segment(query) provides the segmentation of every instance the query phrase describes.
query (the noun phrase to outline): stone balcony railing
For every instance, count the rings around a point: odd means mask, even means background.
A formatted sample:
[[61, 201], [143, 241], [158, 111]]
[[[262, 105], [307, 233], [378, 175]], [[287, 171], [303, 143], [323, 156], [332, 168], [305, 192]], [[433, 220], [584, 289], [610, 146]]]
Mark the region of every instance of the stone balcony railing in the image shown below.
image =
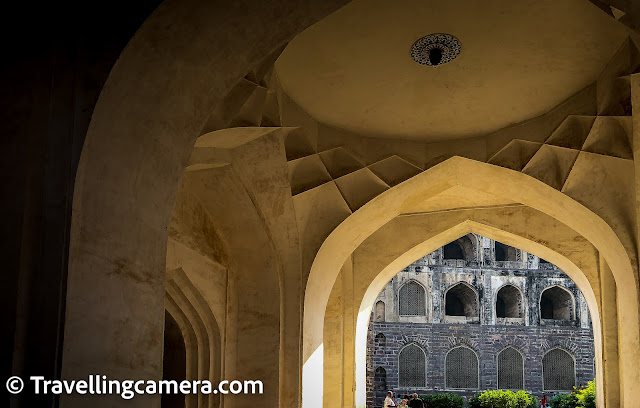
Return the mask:
[[[482, 267], [493, 268], [516, 269], [526, 269], [527, 265], [520, 261], [497, 261], [485, 260], [483, 263], [476, 260], [450, 259], [445, 259], [441, 261], [432, 260], [425, 266], [441, 266], [453, 268], [478, 268]], [[418, 271], [422, 270], [422, 265], [416, 266], [416, 270]], [[543, 269], [555, 269], [552, 267], [546, 267]], [[551, 264], [543, 264], [546, 265], [553, 265]]]
[[518, 325], [522, 326], [525, 325], [525, 319], [521, 317], [516, 318], [502, 317], [500, 318], [496, 318], [496, 325]]
[[426, 266], [431, 267], [435, 267], [439, 266], [453, 268], [484, 268], [515, 269], [527, 269], [550, 270], [557, 271], [560, 269], [553, 264], [547, 263], [540, 263], [537, 268], [530, 267], [527, 263], [520, 261], [498, 261], [486, 260], [482, 262], [475, 260], [446, 259], [441, 261], [434, 260], [418, 265], [409, 266], [404, 269], [405, 272], [409, 272], [414, 271], [419, 272], [423, 271]]
[[497, 267], [495, 268], [515, 269], [526, 268], [526, 264], [525, 266], [522, 261], [489, 261], [484, 263], [488, 264], [485, 266]]
[[570, 320], [550, 319], [540, 319], [540, 326], [553, 326], [570, 327], [579, 326], [579, 321], [574, 319]]
[[442, 266], [458, 268], [468, 267], [467, 263], [470, 262], [462, 259], [444, 259], [441, 264]]
[[539, 265], [538, 269], [549, 270], [554, 270], [559, 269], [555, 265], [550, 263], [540, 262]]
[[477, 316], [455, 316], [445, 315], [443, 321], [444, 323], [463, 324], [479, 324], [481, 319]]

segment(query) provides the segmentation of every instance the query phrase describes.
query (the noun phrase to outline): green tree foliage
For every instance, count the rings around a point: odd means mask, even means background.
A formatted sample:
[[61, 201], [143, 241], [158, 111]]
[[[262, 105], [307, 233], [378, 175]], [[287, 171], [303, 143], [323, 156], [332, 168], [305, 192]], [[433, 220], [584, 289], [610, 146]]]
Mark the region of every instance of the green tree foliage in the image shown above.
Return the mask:
[[419, 398], [423, 400], [428, 408], [464, 408], [464, 399], [456, 394], [450, 393], [437, 393], [439, 394], [420, 395]]
[[575, 393], [570, 394], [559, 394], [551, 399], [550, 404], [551, 408], [576, 408], [577, 404], [577, 397]]
[[596, 408], [596, 394], [595, 379], [594, 381], [590, 381], [586, 387], [579, 389], [574, 388], [574, 391], [570, 394], [557, 394], [550, 402], [551, 408]]
[[479, 396], [482, 394], [478, 393], [477, 393], [468, 400], [468, 408], [482, 408], [481, 403]]
[[514, 391], [496, 390], [487, 390], [470, 398], [468, 408], [539, 408], [539, 402], [536, 397], [524, 391], [512, 392]]
[[577, 400], [578, 404], [577, 404], [576, 408], [596, 408], [596, 398], [595, 380], [593, 381], [589, 381], [588, 386], [576, 392]]

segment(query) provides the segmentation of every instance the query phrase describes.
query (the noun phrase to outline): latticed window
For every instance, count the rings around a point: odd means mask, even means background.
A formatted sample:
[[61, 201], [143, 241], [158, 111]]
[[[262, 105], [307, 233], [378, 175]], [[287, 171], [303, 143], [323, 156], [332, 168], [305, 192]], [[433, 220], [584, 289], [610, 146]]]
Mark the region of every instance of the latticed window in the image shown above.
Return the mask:
[[575, 362], [569, 353], [561, 349], [553, 349], [543, 356], [543, 375], [544, 389], [551, 391], [559, 391], [572, 390], [575, 385]]
[[399, 296], [399, 314], [405, 316], [422, 316], [426, 315], [426, 308], [425, 291], [421, 285], [413, 281], [407, 283], [400, 289]]
[[446, 380], [445, 386], [450, 389], [477, 389], [479, 385], [478, 359], [475, 353], [470, 349], [466, 347], [458, 347], [453, 349], [447, 354], [445, 362]]
[[426, 356], [422, 349], [416, 345], [412, 344], [401, 350], [398, 361], [399, 365], [399, 386], [402, 388], [407, 388], [426, 387]]
[[518, 351], [511, 347], [509, 347], [498, 354], [498, 388], [512, 390], [519, 389], [524, 389], [524, 382], [523, 378], [524, 374], [523, 360], [522, 356]]

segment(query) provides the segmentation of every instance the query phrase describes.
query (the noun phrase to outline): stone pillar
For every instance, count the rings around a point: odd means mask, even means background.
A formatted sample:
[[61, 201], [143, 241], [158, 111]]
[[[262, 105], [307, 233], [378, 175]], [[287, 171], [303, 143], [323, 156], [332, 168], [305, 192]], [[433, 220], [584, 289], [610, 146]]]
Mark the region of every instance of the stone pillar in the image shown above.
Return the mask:
[[[350, 407], [354, 406], [355, 386], [355, 342], [356, 320], [359, 305], [354, 304], [354, 288], [353, 265], [350, 259], [344, 265], [341, 273], [343, 282], [342, 288], [343, 290], [343, 330], [342, 334], [343, 354], [343, 369], [342, 373], [343, 379], [343, 407]], [[329, 398], [329, 406], [334, 405], [335, 400]]]
[[600, 289], [601, 293], [600, 300], [602, 340], [603, 344], [603, 357], [602, 355], [604, 377], [603, 382], [604, 395], [599, 400], [604, 402], [605, 407], [620, 407], [620, 401], [619, 360], [618, 347], [618, 324], [616, 283], [609, 267], [603, 258], [600, 256]]
[[328, 302], [325, 314], [323, 341], [324, 346], [323, 389], [323, 406], [328, 407], [343, 399], [342, 390], [343, 390], [342, 379], [343, 361], [342, 363], [343, 345], [342, 341], [343, 333], [343, 301], [342, 285], [343, 281], [341, 272], [335, 282]]

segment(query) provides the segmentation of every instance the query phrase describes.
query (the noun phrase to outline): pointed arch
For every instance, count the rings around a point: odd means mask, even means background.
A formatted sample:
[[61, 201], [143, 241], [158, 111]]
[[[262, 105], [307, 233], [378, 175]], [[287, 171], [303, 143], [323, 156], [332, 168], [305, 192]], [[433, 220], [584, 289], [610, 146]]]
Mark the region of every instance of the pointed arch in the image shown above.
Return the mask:
[[510, 283], [502, 285], [496, 292], [495, 301], [495, 310], [496, 318], [520, 318], [524, 317], [524, 310], [526, 309], [526, 305], [524, 305], [525, 299], [520, 288]]
[[473, 261], [477, 260], [477, 249], [478, 245], [477, 238], [471, 234], [467, 234], [447, 244], [443, 248], [443, 260], [458, 260]]
[[479, 302], [478, 293], [476, 289], [466, 282], [460, 282], [448, 287], [444, 294], [445, 304], [445, 316], [456, 316], [475, 317], [479, 316]]
[[494, 244], [495, 256], [495, 260], [503, 262], [507, 261], [514, 262], [518, 260], [518, 249], [497, 241], [496, 240]]
[[[502, 223], [503, 217], [499, 217], [491, 221], [483, 216], [481, 222], [473, 215], [458, 223], [444, 223], [448, 226], [428, 239], [411, 247], [407, 247], [397, 254], [393, 261], [384, 265], [367, 289], [362, 298], [356, 336], [356, 398], [361, 398], [357, 401], [364, 401], [365, 395], [363, 391], [366, 377], [365, 366], [360, 362], [364, 360], [363, 350], [366, 350], [366, 333], [368, 322], [367, 317], [374, 299], [391, 277], [425, 253], [429, 253], [449, 242], [456, 236], [461, 236], [470, 232], [476, 233], [491, 239], [497, 239], [537, 256], [545, 256], [553, 261], [574, 280], [583, 293], [593, 319], [594, 341], [598, 363], [596, 373], [597, 378], [602, 378], [603, 373], [602, 356], [602, 343], [599, 312], [595, 295], [584, 274], [575, 264], [575, 250], [564, 253], [554, 251], [540, 244], [539, 241], [553, 243], [546, 235], [533, 235], [529, 236], [521, 232], [511, 232], [520, 231], [520, 227], [513, 230], [508, 229], [514, 224], [508, 222]], [[529, 233], [534, 231], [526, 225], [536, 225], [541, 223], [543, 219], [530, 210], [522, 208], [522, 214], [528, 221], [521, 227]], [[553, 228], [559, 233], [561, 224]], [[595, 383], [599, 386], [604, 382], [601, 380]]]
[[[621, 361], [622, 371], [630, 384], [640, 379], [640, 368], [630, 362], [640, 360], [640, 323], [638, 317], [638, 301], [637, 284], [629, 254], [611, 226], [599, 216], [572, 198], [538, 180], [519, 172], [460, 157], [452, 157], [378, 195], [347, 218], [325, 239], [313, 263], [307, 283], [304, 302], [304, 344], [303, 357], [306, 362], [313, 354], [314, 359], [303, 367], [303, 383], [311, 387], [322, 369], [322, 351], [323, 315], [332, 285], [326, 281], [334, 282], [341, 267], [358, 246], [392, 220], [414, 205], [457, 186], [474, 189], [517, 202], [524, 207], [557, 221], [565, 228], [569, 228], [596, 248], [611, 270], [619, 290], [620, 312], [619, 318], [630, 325], [628, 333], [620, 339], [620, 352], [630, 357]], [[410, 251], [413, 258], [407, 262], [397, 259], [391, 263], [397, 272], [425, 253], [429, 253], [462, 235], [472, 232], [515, 246], [552, 262], [568, 274], [585, 295], [593, 319], [596, 348], [602, 348], [598, 304], [591, 283], [577, 265], [563, 254], [529, 239], [529, 233], [523, 231], [509, 236], [510, 227], [505, 225], [499, 233], [483, 223], [460, 223], [460, 228], [445, 231], [436, 247], [434, 237], [418, 252]], [[358, 319], [358, 330], [365, 329], [375, 297], [384, 283], [376, 278], [366, 292]], [[640, 397], [640, 391], [625, 385], [620, 392], [623, 400], [633, 401]], [[356, 370], [356, 384], [364, 384], [366, 370], [360, 365]], [[364, 401], [364, 386], [357, 386], [356, 401]], [[358, 344], [366, 344], [366, 336], [356, 335]], [[366, 351], [358, 345], [358, 353]], [[599, 364], [598, 377], [603, 375]], [[368, 293], [373, 287], [376, 293]]]
[[574, 296], [569, 289], [561, 285], [553, 285], [548, 287], [547, 287], [541, 292], [539, 300], [540, 315], [542, 320], [566, 320], [568, 321], [576, 319], [576, 305]]
[[[338, 226], [326, 239], [319, 250], [312, 266], [306, 288], [304, 313], [305, 341], [305, 360], [320, 346], [322, 335], [323, 311], [329, 297], [331, 285], [326, 285], [326, 280], [333, 282], [348, 256], [369, 236], [393, 218], [399, 215], [411, 200], [424, 200], [456, 186], [474, 188], [502, 197], [509, 198], [557, 219], [583, 236], [603, 254], [624, 294], [622, 297], [628, 305], [628, 320], [634, 324], [634, 335], [629, 344], [629, 352], [640, 357], [640, 352], [634, 349], [639, 342], [638, 307], [635, 278], [629, 256], [618, 236], [604, 220], [575, 200], [542, 182], [519, 172], [465, 158], [454, 156], [406, 181], [382, 193], [361, 207]], [[500, 180], [500, 183], [487, 183], [487, 180]], [[444, 246], [450, 239], [439, 246]]]

